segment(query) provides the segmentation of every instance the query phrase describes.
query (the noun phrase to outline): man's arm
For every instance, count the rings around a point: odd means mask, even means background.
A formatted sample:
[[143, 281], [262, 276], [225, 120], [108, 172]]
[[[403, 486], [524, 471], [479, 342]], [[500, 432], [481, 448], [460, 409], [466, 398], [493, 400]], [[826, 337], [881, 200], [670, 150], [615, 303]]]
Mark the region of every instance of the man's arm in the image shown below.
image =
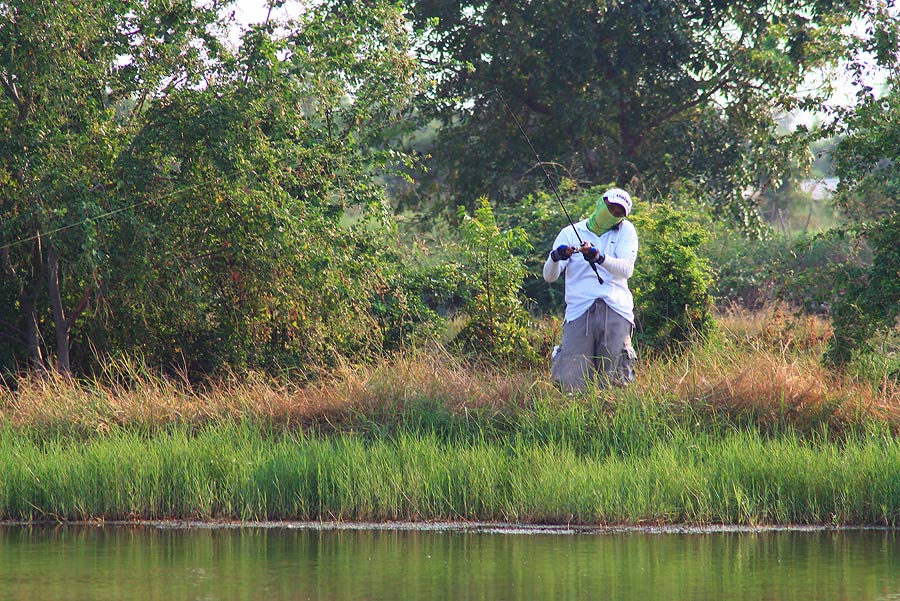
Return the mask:
[[634, 259], [619, 258], [607, 256], [601, 266], [616, 278], [622, 278], [626, 279], [630, 278], [634, 270]]
[[553, 261], [549, 255], [543, 267], [543, 277], [548, 283], [552, 283], [556, 281], [564, 270], [566, 261]]
[[568, 261], [574, 251], [571, 247], [570, 241], [563, 230], [557, 236], [553, 246], [554, 250], [551, 251], [543, 267], [543, 278], [549, 283], [555, 282], [568, 265]]
[[626, 221], [622, 223], [621, 238], [617, 241], [616, 256], [607, 256], [601, 266], [615, 277], [629, 279], [633, 273], [638, 250], [638, 240], [636, 231], [634, 227], [631, 223]]

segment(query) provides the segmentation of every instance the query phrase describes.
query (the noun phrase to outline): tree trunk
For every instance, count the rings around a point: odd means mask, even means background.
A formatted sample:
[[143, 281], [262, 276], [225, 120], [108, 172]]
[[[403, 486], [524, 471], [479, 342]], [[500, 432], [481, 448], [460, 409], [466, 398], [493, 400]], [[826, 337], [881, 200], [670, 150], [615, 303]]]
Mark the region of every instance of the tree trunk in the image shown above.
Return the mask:
[[30, 285], [30, 289], [24, 292], [21, 303], [27, 323], [27, 343], [30, 363], [39, 374], [46, 375], [48, 371], [45, 357], [41, 345], [41, 338], [37, 307], [38, 296], [41, 290], [41, 274], [44, 268], [43, 250], [41, 238], [39, 233], [32, 245]]
[[59, 268], [59, 253], [51, 243], [48, 249], [47, 273], [48, 279], [48, 290], [51, 309], [55, 327], [57, 360], [56, 365], [57, 370], [62, 377], [70, 378], [72, 374], [69, 352], [69, 341], [71, 324], [66, 318], [60, 291]]
[[48, 247], [47, 273], [48, 279], [48, 291], [56, 336], [57, 372], [64, 377], [71, 378], [74, 374], [71, 366], [70, 353], [70, 344], [71, 332], [75, 321], [88, 306], [92, 291], [91, 287], [86, 288], [78, 304], [67, 318], [63, 303], [60, 284], [60, 257], [58, 251], [51, 243]]
[[40, 342], [41, 338], [37, 310], [37, 300], [41, 287], [40, 275], [43, 268], [43, 260], [40, 239], [36, 238], [32, 246], [30, 282], [26, 285], [20, 278], [12, 264], [9, 254], [9, 247], [4, 248], [0, 256], [4, 276], [14, 286], [25, 325], [26, 346], [28, 363], [38, 374], [45, 375], [47, 371], [46, 363]]
[[42, 375], [47, 375], [47, 370], [46, 363], [40, 343], [40, 332], [37, 315], [36, 304], [33, 298], [26, 295], [20, 296], [20, 305], [26, 321], [26, 343], [28, 355], [28, 364], [38, 373]]

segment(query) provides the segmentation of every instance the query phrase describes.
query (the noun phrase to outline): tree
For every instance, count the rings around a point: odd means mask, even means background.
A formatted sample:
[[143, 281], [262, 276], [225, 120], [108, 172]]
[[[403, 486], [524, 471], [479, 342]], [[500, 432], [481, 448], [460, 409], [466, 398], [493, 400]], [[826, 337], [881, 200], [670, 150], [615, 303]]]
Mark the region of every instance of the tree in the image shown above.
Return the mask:
[[[46, 371], [49, 353], [56, 352], [56, 368], [68, 376], [74, 369], [69, 353], [77, 319], [80, 348], [137, 353], [159, 365], [181, 360], [200, 368], [272, 364], [279, 359], [319, 362], [394, 344], [374, 334], [393, 331], [400, 309], [371, 315], [368, 307], [405, 285], [396, 250], [390, 246], [393, 224], [376, 178], [396, 154], [379, 142], [402, 118], [418, 82], [401, 11], [390, 2], [373, 2], [364, 7], [340, 1], [318, 4], [295, 23], [267, 23], [247, 30], [236, 53], [228, 50], [216, 39], [221, 2], [197, 8], [191, 0], [144, 0], [67, 3], [0, 2], [0, 75], [4, 93], [0, 107], [0, 199], [3, 219], [0, 234], [5, 281], [0, 300], [14, 295], [14, 308], [0, 308], [0, 319], [15, 321], [33, 367]], [[44, 346], [41, 331], [51, 322], [57, 330], [55, 344]], [[414, 294], [399, 305], [416, 309]]]
[[468, 319], [455, 341], [462, 349], [507, 364], [529, 365], [537, 362], [537, 355], [527, 336], [529, 315], [521, 300], [520, 290], [525, 271], [522, 261], [511, 254], [516, 250], [531, 250], [524, 229], [518, 228], [501, 231], [495, 219], [493, 211], [487, 199], [481, 199], [478, 208], [470, 217], [462, 207], [459, 211], [461, 220], [459, 252], [461, 265], [467, 266], [466, 283], [470, 289], [460, 312]]
[[387, 339], [388, 333], [413, 337], [417, 324], [395, 325], [420, 309], [414, 296], [402, 297], [404, 282], [396, 249], [391, 248], [393, 225], [380, 187], [373, 182], [393, 154], [377, 145], [385, 130], [397, 124], [417, 85], [417, 69], [408, 52], [409, 38], [390, 2], [364, 8], [336, 1], [310, 11], [294, 23], [266, 23], [245, 32], [239, 52], [210, 69], [205, 87], [179, 89], [149, 106], [142, 129], [120, 156], [121, 176], [130, 197], [146, 199], [139, 210], [125, 213], [115, 236], [124, 252], [111, 259], [108, 302], [111, 324], [103, 326], [113, 348], [138, 351], [157, 364], [180, 358], [193, 370], [209, 371], [219, 367], [290, 367], [307, 376], [347, 355], [361, 358], [403, 339]]
[[867, 26], [866, 34], [860, 41], [860, 48], [875, 58], [874, 65], [887, 73], [883, 92], [865, 84], [864, 66], [858, 62], [854, 67], [859, 88], [858, 103], [846, 122], [843, 137], [834, 151], [835, 172], [840, 179], [836, 200], [851, 220], [847, 231], [871, 247], [872, 263], [865, 267], [846, 267], [836, 285], [837, 295], [833, 304], [834, 337], [830, 344], [828, 358], [835, 363], [847, 362], [855, 352], [871, 350], [870, 338], [877, 333], [896, 326], [900, 310], [900, 27], [895, 17], [885, 9]]
[[[18, 311], [17, 327], [24, 335], [29, 363], [40, 372], [48, 370], [48, 351], [55, 351], [58, 372], [71, 375], [70, 338], [76, 322], [89, 307], [101, 287], [101, 272], [110, 250], [104, 243], [104, 228], [98, 221], [104, 213], [118, 209], [113, 173], [117, 152], [127, 141], [130, 130], [128, 118], [117, 119], [117, 111], [127, 99], [139, 107], [148, 98], [165, 93], [169, 88], [194, 82], [209, 49], [207, 28], [216, 22], [217, 2], [205, 8], [195, 8], [190, 0], [103, 0], [95, 2], [33, 2], [29, 0], [11, 0], [0, 3], [0, 196], [0, 252], [5, 286], [13, 291]], [[41, 331], [50, 322], [55, 330], [54, 343], [45, 348]]]
[[509, 202], [543, 185], [542, 176], [508, 112], [514, 112], [544, 159], [560, 175], [584, 185], [613, 181], [642, 193], [668, 190], [688, 179], [701, 186], [707, 201], [749, 223], [755, 212], [742, 193], [749, 185], [760, 191], [775, 182], [806, 144], [777, 135], [775, 113], [813, 104], [798, 91], [812, 71], [831, 64], [846, 41], [842, 28], [867, 7], [865, 2], [834, 3], [830, 0], [706, 0], [598, 2], [592, 0], [529, 2], [467, 2], [444, 0], [413, 1], [410, 14], [422, 39], [420, 53], [437, 78], [428, 115], [440, 121], [442, 129], [432, 148], [434, 174], [446, 184], [437, 201], [473, 199], [484, 193], [501, 202]]

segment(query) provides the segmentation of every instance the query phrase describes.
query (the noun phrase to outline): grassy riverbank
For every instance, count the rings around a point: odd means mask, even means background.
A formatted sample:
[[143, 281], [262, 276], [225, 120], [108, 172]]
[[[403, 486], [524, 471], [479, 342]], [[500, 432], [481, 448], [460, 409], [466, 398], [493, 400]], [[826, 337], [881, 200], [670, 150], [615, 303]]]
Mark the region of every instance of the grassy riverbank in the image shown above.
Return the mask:
[[895, 524], [900, 516], [900, 441], [884, 432], [872, 431], [837, 442], [786, 433], [768, 437], [752, 431], [698, 432], [684, 426], [640, 428], [640, 413], [611, 418], [605, 427], [593, 431], [597, 439], [568, 440], [563, 416], [521, 432], [505, 435], [408, 430], [376, 438], [348, 435], [324, 437], [295, 433], [270, 434], [246, 424], [209, 426], [193, 433], [178, 427], [150, 436], [124, 430], [87, 441], [69, 439], [47, 440], [7, 429], [0, 436], [0, 504], [5, 519], [55, 519], [62, 520], [150, 518], [345, 520], [494, 520], [533, 523], [838, 523]]
[[637, 385], [623, 390], [594, 390], [573, 399], [557, 392], [542, 373], [485, 371], [433, 352], [398, 358], [389, 364], [343, 372], [316, 386], [286, 386], [263, 378], [224, 382], [201, 391], [124, 365], [99, 382], [21, 381], [16, 392], [4, 393], [0, 431], [0, 519], [33, 520], [109, 519], [496, 520], [529, 523], [713, 523], [896, 524], [900, 519], [900, 395], [896, 383], [826, 373], [814, 359], [828, 329], [816, 321], [797, 322], [772, 313], [766, 320], [724, 319], [721, 334], [689, 352], [644, 362]]

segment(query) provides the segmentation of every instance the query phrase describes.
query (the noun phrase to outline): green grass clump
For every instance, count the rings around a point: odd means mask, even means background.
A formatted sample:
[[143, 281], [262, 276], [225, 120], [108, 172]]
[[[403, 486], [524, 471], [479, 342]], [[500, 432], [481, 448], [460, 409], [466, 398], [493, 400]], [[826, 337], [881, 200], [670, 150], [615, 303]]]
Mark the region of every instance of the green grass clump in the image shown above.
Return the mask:
[[[268, 429], [244, 423], [223, 423], [192, 430], [180, 425], [149, 435], [123, 428], [88, 440], [43, 437], [6, 426], [0, 432], [0, 518], [18, 520], [163, 519], [176, 518], [258, 520], [471, 520], [529, 523], [606, 524], [720, 523], [739, 524], [896, 524], [900, 511], [900, 441], [883, 431], [858, 432], [837, 441], [826, 435], [811, 437], [785, 431], [776, 435], [731, 428], [696, 430], [685, 421], [671, 416], [667, 426], [652, 423], [648, 433], [638, 433], [635, 408], [623, 408], [601, 420], [586, 413], [557, 412], [521, 418], [517, 427], [468, 418], [448, 430], [402, 425], [393, 433], [325, 435]], [[587, 434], [570, 438], [567, 428], [577, 419], [584, 419], [575, 431], [596, 434], [596, 442], [590, 442]]]

